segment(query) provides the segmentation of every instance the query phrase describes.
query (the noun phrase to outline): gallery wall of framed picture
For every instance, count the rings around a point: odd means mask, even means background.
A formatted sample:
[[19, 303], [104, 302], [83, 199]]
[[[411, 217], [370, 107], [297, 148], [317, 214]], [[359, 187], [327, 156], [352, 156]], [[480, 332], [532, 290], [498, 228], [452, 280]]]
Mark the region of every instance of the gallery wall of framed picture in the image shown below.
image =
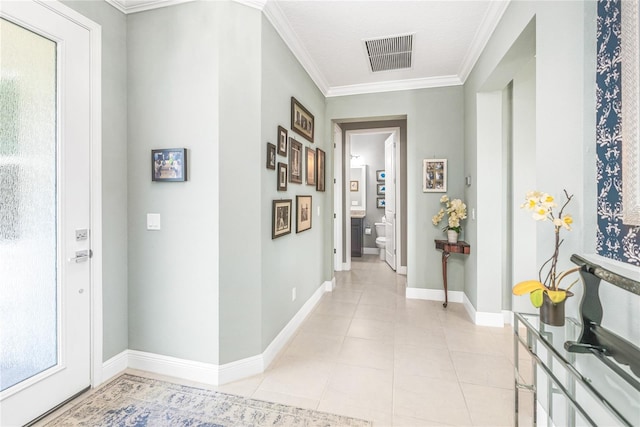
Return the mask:
[[[291, 130], [287, 129], [281, 125], [277, 125], [276, 144], [266, 142], [266, 169], [276, 170], [276, 191], [283, 192], [293, 189], [289, 184], [304, 184], [315, 187], [317, 192], [324, 192], [326, 184], [326, 153], [321, 149], [307, 145], [314, 143], [315, 121], [314, 115], [301, 104], [295, 97], [291, 97]], [[272, 240], [291, 233], [293, 217], [295, 214], [296, 228], [296, 234], [311, 229], [312, 225], [312, 195], [296, 195], [294, 207], [292, 199], [286, 199], [272, 200]], [[296, 134], [308, 142], [297, 140]]]

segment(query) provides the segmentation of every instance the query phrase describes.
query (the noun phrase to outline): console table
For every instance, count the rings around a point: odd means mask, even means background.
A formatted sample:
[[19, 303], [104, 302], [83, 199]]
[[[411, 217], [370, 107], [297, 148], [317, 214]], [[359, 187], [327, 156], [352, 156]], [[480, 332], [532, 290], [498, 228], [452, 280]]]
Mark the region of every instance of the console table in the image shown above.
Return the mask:
[[[621, 370], [628, 372], [626, 378], [618, 374], [592, 354], [570, 352], [565, 347], [565, 342], [579, 339], [583, 327], [576, 319], [567, 318], [564, 326], [560, 327], [549, 326], [541, 322], [537, 314], [514, 313], [514, 335], [515, 399], [515, 427], [522, 424], [519, 391], [526, 390], [532, 392], [533, 408], [531, 425], [582, 426], [640, 426], [640, 380], [631, 373], [628, 368], [615, 362]], [[532, 367], [531, 378], [523, 378], [523, 371], [520, 366], [524, 360], [518, 352], [522, 345], [531, 358]], [[538, 418], [547, 418], [547, 422]]]
[[447, 308], [448, 302], [448, 296], [447, 273], [447, 262], [449, 257], [451, 253], [457, 253], [466, 255], [470, 254], [470, 245], [463, 241], [459, 241], [455, 243], [449, 243], [448, 240], [441, 240], [435, 239], [435, 246], [437, 250], [442, 250], [442, 266], [443, 284], [445, 296], [445, 302], [443, 303], [443, 307]]
[[[541, 322], [539, 316], [532, 314], [514, 313], [515, 419], [515, 426], [519, 424], [519, 390], [530, 390], [533, 394], [534, 409], [532, 423], [536, 426], [539, 412], [546, 417], [545, 425], [568, 426], [584, 425], [599, 426], [640, 426], [640, 348], [603, 324], [604, 308], [599, 293], [601, 279], [625, 292], [624, 297], [633, 298], [640, 296], [640, 282], [635, 271], [628, 277], [610, 269], [603, 267], [584, 257], [572, 254], [571, 261], [579, 266], [585, 292], [580, 303], [580, 321], [568, 317], [563, 327], [548, 326]], [[520, 371], [519, 345], [523, 345], [531, 358], [533, 370], [531, 379], [524, 379]], [[637, 312], [629, 315], [629, 322], [638, 322]]]

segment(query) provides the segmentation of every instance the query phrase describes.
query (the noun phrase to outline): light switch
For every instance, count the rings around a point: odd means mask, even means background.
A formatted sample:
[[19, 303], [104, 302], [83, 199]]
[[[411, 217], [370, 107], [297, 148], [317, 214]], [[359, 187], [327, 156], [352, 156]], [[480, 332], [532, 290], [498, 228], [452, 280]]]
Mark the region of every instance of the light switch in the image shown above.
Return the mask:
[[160, 230], [161, 228], [161, 219], [160, 214], [156, 213], [148, 213], [147, 216], [147, 230]]

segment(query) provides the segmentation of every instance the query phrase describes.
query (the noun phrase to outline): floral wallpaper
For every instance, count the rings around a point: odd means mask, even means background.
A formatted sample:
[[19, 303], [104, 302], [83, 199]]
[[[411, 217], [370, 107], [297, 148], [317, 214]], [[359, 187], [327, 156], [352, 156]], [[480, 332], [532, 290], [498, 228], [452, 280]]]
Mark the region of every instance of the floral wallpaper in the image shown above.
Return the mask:
[[598, 215], [597, 252], [602, 256], [635, 265], [640, 265], [640, 245], [639, 241], [640, 227], [634, 227], [623, 224], [622, 219], [622, 139], [621, 113], [622, 103], [621, 78], [622, 64], [621, 51], [621, 19], [620, 0], [598, 0], [597, 39], [596, 107], [597, 111], [596, 141], [597, 145], [597, 189], [598, 193], [597, 210]]

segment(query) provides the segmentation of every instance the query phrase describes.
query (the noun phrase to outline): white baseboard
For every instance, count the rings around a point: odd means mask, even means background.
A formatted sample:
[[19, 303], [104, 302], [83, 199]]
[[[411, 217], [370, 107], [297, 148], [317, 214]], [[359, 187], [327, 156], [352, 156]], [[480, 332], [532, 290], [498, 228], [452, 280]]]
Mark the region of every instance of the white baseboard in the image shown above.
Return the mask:
[[[445, 297], [444, 290], [434, 289], [430, 289], [418, 288], [406, 287], [406, 299], [417, 299], [439, 301], [445, 301]], [[462, 303], [464, 293], [460, 291], [448, 291], [448, 302]]]
[[268, 346], [262, 354], [221, 365], [194, 361], [146, 352], [134, 350], [125, 350], [102, 364], [102, 376], [103, 382], [115, 376], [128, 368], [140, 370], [149, 372], [212, 385], [220, 385], [262, 373], [272, 362], [293, 336], [302, 323], [315, 307], [325, 292], [331, 292], [335, 287], [335, 276], [331, 281], [326, 281], [320, 285], [316, 291]]
[[405, 275], [406, 277], [407, 273], [407, 266], [398, 266], [396, 272], [398, 274]]
[[268, 365], [264, 363], [264, 352], [263, 354], [243, 359], [222, 365], [217, 365], [218, 371], [217, 381], [216, 385], [220, 385], [235, 381], [244, 378], [263, 373]]
[[502, 312], [504, 320], [504, 324], [514, 325], [514, 316], [512, 311], [508, 310], [503, 310]]
[[219, 385], [218, 380], [219, 366], [214, 364], [194, 361], [134, 350], [129, 350], [129, 360], [128, 367], [131, 368], [168, 376], [214, 385]]
[[[108, 381], [126, 369], [128, 368], [129, 362], [128, 356], [129, 350], [126, 350], [113, 357], [103, 363], [102, 370], [102, 379], [101, 384]], [[96, 387], [100, 384], [94, 384], [94, 387]]]
[[262, 354], [263, 364], [265, 370], [275, 358], [279, 351], [281, 351], [316, 305], [324, 293], [327, 292], [327, 284], [331, 284], [330, 287], [334, 285], [334, 280], [330, 281], [324, 282], [301, 308], [268, 346]]
[[481, 312], [477, 312], [475, 308], [464, 293], [464, 299], [463, 303], [465, 308], [473, 323], [479, 326], [504, 327], [504, 316], [502, 312], [498, 313]]
[[[463, 303], [464, 306], [473, 323], [480, 326], [503, 327], [505, 323], [505, 319], [506, 313], [501, 312], [497, 313], [477, 312], [463, 291], [448, 291], [448, 302]], [[417, 299], [439, 301], [444, 301], [444, 290], [432, 289], [414, 288], [408, 287], [406, 290], [406, 299]]]
[[363, 250], [363, 254], [368, 255], [379, 255], [379, 248], [372, 248], [364, 247]]
[[335, 289], [336, 285], [336, 280], [335, 276], [334, 276], [331, 281], [328, 281], [324, 282], [325, 290], [325, 292], [331, 292]]

